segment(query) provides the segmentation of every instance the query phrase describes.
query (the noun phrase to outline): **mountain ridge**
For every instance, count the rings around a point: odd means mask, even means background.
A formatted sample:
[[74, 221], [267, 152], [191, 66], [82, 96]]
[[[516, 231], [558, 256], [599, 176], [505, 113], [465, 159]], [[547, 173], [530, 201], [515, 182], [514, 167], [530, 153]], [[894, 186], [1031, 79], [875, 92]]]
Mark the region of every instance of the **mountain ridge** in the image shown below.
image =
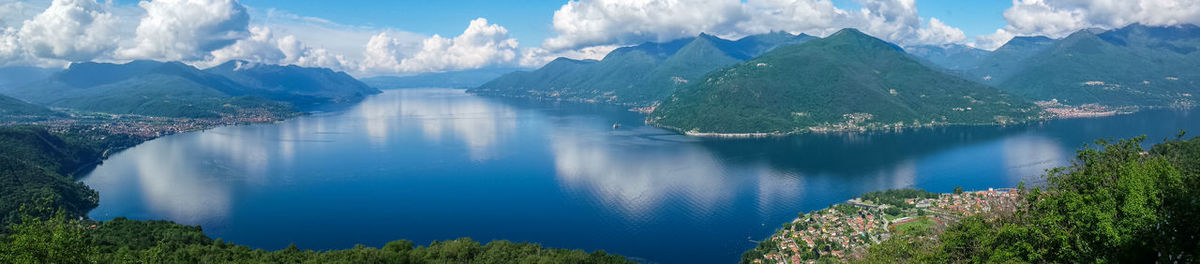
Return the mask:
[[[346, 103], [359, 101], [367, 95], [379, 92], [343, 73], [324, 69], [270, 65], [260, 66], [263, 71], [231, 71], [230, 65], [248, 63], [241, 61], [232, 61], [217, 67], [203, 70], [178, 62], [164, 62], [139, 60], [122, 64], [108, 63], [73, 63], [70, 67], [43, 80], [18, 88], [6, 88], [2, 91], [7, 95], [40, 105], [119, 114], [138, 114], [154, 116], [203, 118], [214, 118], [231, 114], [250, 108], [291, 109], [330, 103]], [[290, 83], [284, 79], [297, 79], [310, 85], [301, 86]]]
[[536, 70], [510, 73], [468, 91], [473, 93], [504, 96], [641, 106], [651, 105], [665, 97], [672, 91], [707, 72], [755, 57], [757, 53], [779, 46], [807, 41], [813, 37], [805, 35], [793, 35], [783, 32], [749, 36], [736, 41], [726, 40], [703, 32], [696, 37], [679, 39], [661, 43], [648, 42], [635, 46], [618, 48], [598, 61], [581, 61], [559, 58]]
[[709, 73], [699, 82], [678, 90], [653, 111], [647, 119], [649, 123], [694, 135], [777, 135], [810, 132], [851, 130], [892, 129], [938, 125], [976, 125], [1020, 123], [1034, 118], [1041, 112], [1030, 103], [1003, 93], [996, 89], [932, 69], [906, 54], [898, 46], [867, 35], [855, 29], [845, 29], [827, 37], [802, 44], [781, 47], [749, 61]]

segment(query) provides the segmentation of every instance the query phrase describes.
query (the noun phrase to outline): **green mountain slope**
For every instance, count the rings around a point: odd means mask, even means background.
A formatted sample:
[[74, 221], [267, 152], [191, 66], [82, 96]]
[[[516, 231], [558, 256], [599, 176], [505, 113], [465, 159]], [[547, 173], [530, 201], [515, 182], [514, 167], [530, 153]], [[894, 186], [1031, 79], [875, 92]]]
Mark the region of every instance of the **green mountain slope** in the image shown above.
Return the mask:
[[519, 97], [548, 98], [565, 100], [622, 104], [644, 104], [653, 99], [643, 90], [638, 90], [640, 82], [661, 63], [689, 43], [693, 39], [682, 39], [665, 43], [646, 43], [641, 45], [616, 49], [608, 54], [603, 60], [596, 62], [558, 59], [529, 74], [520, 72], [508, 74], [469, 91], [477, 93]]
[[242, 89], [226, 79], [211, 76], [183, 63], [165, 63], [149, 61], [136, 61], [125, 64], [90, 63], [77, 63], [64, 71], [53, 75], [48, 79], [8, 91], [12, 96], [43, 105], [119, 114], [139, 114], [156, 116], [210, 118], [219, 117], [223, 114], [232, 113], [237, 109], [223, 106], [232, 97], [227, 94]]
[[1056, 40], [1050, 38], [1039, 36], [1033, 36], [1029, 37], [1015, 37], [1008, 42], [985, 57], [972, 66], [965, 69], [970, 79], [994, 86], [1000, 82], [1009, 78], [1024, 66], [1024, 60], [1028, 59], [1038, 54], [1054, 45]]
[[518, 97], [546, 98], [564, 100], [607, 103], [626, 105], [651, 105], [668, 95], [675, 89], [710, 71], [731, 65], [758, 55], [762, 52], [781, 45], [801, 43], [812, 38], [806, 35], [792, 35], [785, 33], [773, 33], [748, 37], [736, 42], [705, 34], [692, 38], [682, 39], [664, 43], [649, 43], [615, 50], [600, 61], [582, 61], [559, 59], [535, 71], [510, 73], [469, 91], [476, 93]]
[[954, 71], [962, 71], [974, 67], [991, 54], [991, 52], [962, 45], [952, 44], [946, 45], [928, 45], [909, 47], [904, 50], [910, 54], [931, 62], [940, 67]]
[[845, 29], [824, 39], [814, 40], [804, 44], [780, 47], [762, 56], [737, 65], [710, 73], [697, 82], [678, 90], [651, 114], [649, 121], [658, 125], [695, 133], [793, 133], [809, 131], [873, 129], [936, 125], [978, 125], [1019, 122], [1034, 118], [1040, 111], [1026, 101], [1012, 97], [992, 88], [949, 75], [923, 65], [891, 44], [851, 29]]
[[[44, 128], [36, 127], [0, 127], [0, 158], [0, 223], [6, 226], [18, 219], [19, 209], [21, 205], [42, 206], [52, 209], [59, 208], [65, 209], [69, 217], [84, 216], [91, 209], [97, 206], [97, 192], [74, 180], [80, 176], [77, 170], [93, 165], [100, 160], [106, 151], [128, 147], [137, 142], [126, 136], [110, 135], [91, 137], [75, 134], [52, 134]], [[25, 213], [34, 213], [38, 216], [49, 216], [53, 211], [39, 211], [35, 207]]]
[[44, 107], [28, 103], [15, 98], [3, 95], [0, 95], [0, 121], [8, 119], [24, 117], [54, 115], [57, 114], [53, 111]]
[[771, 33], [754, 35], [748, 36], [735, 41], [735, 45], [746, 55], [747, 59], [760, 56], [780, 46], [795, 44], [800, 44], [815, 39], [815, 37], [805, 34], [794, 35], [790, 33], [782, 31], [776, 31]]
[[1024, 61], [1010, 77], [998, 80], [998, 88], [1036, 100], [1057, 100], [1066, 105], [1098, 104], [1110, 106], [1145, 106], [1154, 107], [1195, 105], [1194, 95], [1200, 95], [1200, 60], [1200, 28], [1193, 26], [1165, 27], [1148, 27], [1140, 25], [1132, 25], [1121, 29], [1095, 34], [1090, 31], [1081, 31], [1057, 42], [1051, 47]]

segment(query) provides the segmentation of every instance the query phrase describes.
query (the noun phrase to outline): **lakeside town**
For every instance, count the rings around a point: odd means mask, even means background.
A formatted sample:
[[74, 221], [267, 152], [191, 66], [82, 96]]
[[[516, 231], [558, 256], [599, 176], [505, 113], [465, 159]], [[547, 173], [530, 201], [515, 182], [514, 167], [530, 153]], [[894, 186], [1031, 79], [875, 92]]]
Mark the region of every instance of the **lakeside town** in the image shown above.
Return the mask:
[[782, 264], [815, 263], [819, 260], [835, 260], [844, 261], [864, 253], [867, 248], [901, 234], [927, 235], [940, 233], [947, 225], [967, 216], [995, 213], [1002, 214], [1014, 211], [1021, 202], [1020, 190], [1005, 188], [966, 192], [956, 189], [955, 193], [936, 194], [919, 190], [909, 189], [873, 192], [831, 207], [801, 215], [792, 221], [784, 224], [774, 235], [759, 243], [759, 247], [749, 252], [744, 257], [757, 264]]
[[52, 132], [60, 133], [67, 132], [94, 131], [112, 135], [127, 135], [141, 138], [146, 140], [179, 133], [209, 129], [222, 126], [279, 122], [301, 114], [297, 112], [272, 111], [267, 109], [239, 109], [236, 114], [226, 114], [218, 118], [187, 118], [148, 116], [132, 114], [114, 114], [91, 112], [81, 112], [65, 110], [64, 115], [50, 116], [40, 116], [4, 121], [0, 121], [0, 126], [32, 125], [45, 127]]

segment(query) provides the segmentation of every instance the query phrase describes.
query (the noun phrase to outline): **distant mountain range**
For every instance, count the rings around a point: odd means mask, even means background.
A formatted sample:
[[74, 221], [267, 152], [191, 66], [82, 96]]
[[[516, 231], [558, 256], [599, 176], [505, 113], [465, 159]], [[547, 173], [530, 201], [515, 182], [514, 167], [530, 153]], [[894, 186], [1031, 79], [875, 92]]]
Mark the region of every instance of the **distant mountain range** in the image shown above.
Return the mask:
[[976, 125], [1018, 123], [1036, 118], [1041, 111], [1030, 102], [1004, 93], [997, 89], [961, 78], [924, 65], [896, 46], [853, 29], [845, 29], [826, 38], [813, 40], [803, 44], [784, 46], [743, 63], [709, 73], [695, 82], [678, 90], [653, 111], [648, 120], [652, 123], [692, 134], [716, 133], [785, 134], [813, 131], [875, 129], [888, 129], [937, 125]]
[[1005, 91], [1037, 101], [1054, 101], [1068, 105], [1096, 104], [1112, 107], [1188, 107], [1197, 104], [1194, 95], [1200, 93], [1200, 48], [1200, 27], [1189, 25], [1157, 27], [1133, 24], [1122, 28], [1111, 30], [1082, 30], [1062, 39], [1053, 39], [1045, 37], [1016, 37], [998, 49], [981, 57], [976, 50], [948, 50], [943, 53], [910, 48], [910, 53], [954, 71], [969, 79], [999, 88]]
[[475, 88], [506, 74], [527, 69], [521, 68], [489, 68], [485, 69], [481, 69], [425, 74], [410, 76], [381, 76], [365, 78], [362, 81], [372, 87], [379, 89], [429, 88]]
[[22, 118], [28, 116], [36, 116], [55, 115], [56, 113], [48, 108], [28, 103], [18, 99], [3, 95], [0, 95], [0, 121], [9, 120], [13, 118]]
[[989, 57], [991, 53], [985, 50], [975, 48], [957, 44], [949, 44], [945, 45], [928, 45], [909, 47], [904, 49], [908, 53], [928, 61], [939, 67], [954, 71], [961, 71], [973, 68], [982, 60]]
[[1010, 92], [1036, 100], [1056, 100], [1067, 105], [1096, 104], [1111, 106], [1160, 107], [1167, 106], [1191, 106], [1196, 104], [1192, 94], [1200, 95], [1200, 44], [1200, 28], [1191, 25], [1174, 27], [1150, 27], [1139, 25], [1132, 25], [1124, 28], [1098, 33], [1086, 30], [1075, 33], [1063, 39], [1008, 68], [1000, 68], [1000, 72], [1010, 72], [991, 79], [995, 86]]
[[783, 32], [745, 37], [737, 41], [730, 41], [706, 34], [693, 38], [686, 38], [663, 43], [649, 43], [616, 49], [600, 61], [559, 58], [534, 71], [524, 71], [507, 74], [469, 91], [474, 93], [507, 96], [645, 106], [650, 105], [666, 97], [675, 89], [686, 85], [708, 72], [747, 60], [781, 45], [802, 43], [815, 38], [807, 35], [794, 35]]
[[379, 91], [346, 74], [325, 69], [257, 64], [240, 61], [233, 61], [205, 70], [177, 62], [134, 61], [124, 64], [96, 63], [75, 63], [65, 70], [54, 74], [47, 78], [21, 87], [4, 87], [0, 92], [35, 104], [83, 110], [121, 114], [127, 113], [157, 116], [211, 118], [231, 113], [243, 108], [294, 108], [302, 109], [328, 104], [353, 103]]
[[442, 87], [474, 87], [467, 91], [478, 94], [636, 106], [654, 109], [649, 121], [682, 131], [734, 133], [790, 133], [809, 130], [849, 130], [956, 124], [986, 124], [1020, 122], [1043, 114], [1029, 102], [1040, 102], [1049, 109], [1129, 109], [1195, 106], [1200, 84], [1200, 27], [1189, 25], [1158, 27], [1135, 24], [1112, 30], [1083, 30], [1062, 39], [1018, 36], [993, 52], [958, 45], [900, 47], [852, 30], [845, 30], [824, 39], [780, 32], [750, 36], [733, 41], [706, 34], [662, 43], [649, 43], [616, 49], [600, 60], [557, 59], [536, 70], [487, 69], [403, 77], [377, 77], [361, 82], [346, 74], [325, 69], [255, 64], [237, 60], [204, 70], [176, 62], [136, 61], [124, 64], [77, 63], [60, 72], [35, 68], [0, 68], [0, 93], [20, 99], [0, 98], [4, 112], [37, 112], [43, 109], [24, 103], [102, 112], [187, 117], [217, 117], [245, 108], [311, 108], [319, 106], [357, 102], [381, 88]]
[[24, 86], [30, 83], [44, 79], [56, 72], [60, 71], [63, 69], [33, 67], [29, 66], [11, 66], [9, 67], [0, 67], [0, 89], [7, 87], [19, 87]]

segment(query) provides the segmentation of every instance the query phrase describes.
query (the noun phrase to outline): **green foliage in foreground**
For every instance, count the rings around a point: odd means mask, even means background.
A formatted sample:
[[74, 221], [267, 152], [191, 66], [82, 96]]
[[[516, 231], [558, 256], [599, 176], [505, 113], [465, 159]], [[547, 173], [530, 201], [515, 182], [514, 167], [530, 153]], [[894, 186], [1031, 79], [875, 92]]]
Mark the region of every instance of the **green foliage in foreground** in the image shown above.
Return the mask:
[[493, 241], [485, 245], [467, 238], [434, 242], [427, 246], [415, 247], [414, 242], [403, 240], [393, 241], [380, 248], [358, 245], [351, 249], [324, 251], [301, 250], [293, 246], [277, 251], [257, 250], [208, 238], [199, 227], [181, 225], [165, 221], [137, 221], [120, 218], [101, 223], [68, 219], [61, 214], [46, 220], [25, 216], [21, 222], [13, 226], [14, 233], [6, 237], [0, 237], [0, 263], [634, 263], [625, 258], [600, 251], [589, 253], [579, 250], [549, 249], [536, 244]]
[[78, 170], [94, 164], [103, 156], [106, 150], [123, 149], [141, 141], [137, 139], [118, 135], [107, 135], [103, 133], [82, 131], [57, 135], [49, 132], [41, 127], [0, 127], [0, 171], [0, 233], [4, 233], [2, 228], [19, 218], [18, 211], [23, 206], [29, 206], [24, 214], [28, 214], [40, 217], [50, 217], [56, 209], [64, 209], [69, 218], [81, 216], [97, 205], [98, 197], [96, 192], [81, 183], [74, 181]]
[[1115, 142], [1099, 141], [1095, 147], [1080, 150], [1073, 166], [1051, 170], [1046, 176], [1046, 186], [1029, 190], [1025, 207], [1010, 216], [986, 217], [979, 216], [969, 217], [950, 227], [937, 238], [901, 236], [869, 248], [867, 256], [858, 261], [869, 263], [889, 262], [898, 258], [911, 262], [928, 263], [1138, 263], [1164, 262], [1171, 263], [1192, 263], [1200, 253], [1197, 225], [1200, 206], [1194, 186], [1200, 179], [1196, 169], [1200, 161], [1200, 139], [1170, 142], [1155, 146], [1147, 156], [1140, 146], [1143, 138]]

